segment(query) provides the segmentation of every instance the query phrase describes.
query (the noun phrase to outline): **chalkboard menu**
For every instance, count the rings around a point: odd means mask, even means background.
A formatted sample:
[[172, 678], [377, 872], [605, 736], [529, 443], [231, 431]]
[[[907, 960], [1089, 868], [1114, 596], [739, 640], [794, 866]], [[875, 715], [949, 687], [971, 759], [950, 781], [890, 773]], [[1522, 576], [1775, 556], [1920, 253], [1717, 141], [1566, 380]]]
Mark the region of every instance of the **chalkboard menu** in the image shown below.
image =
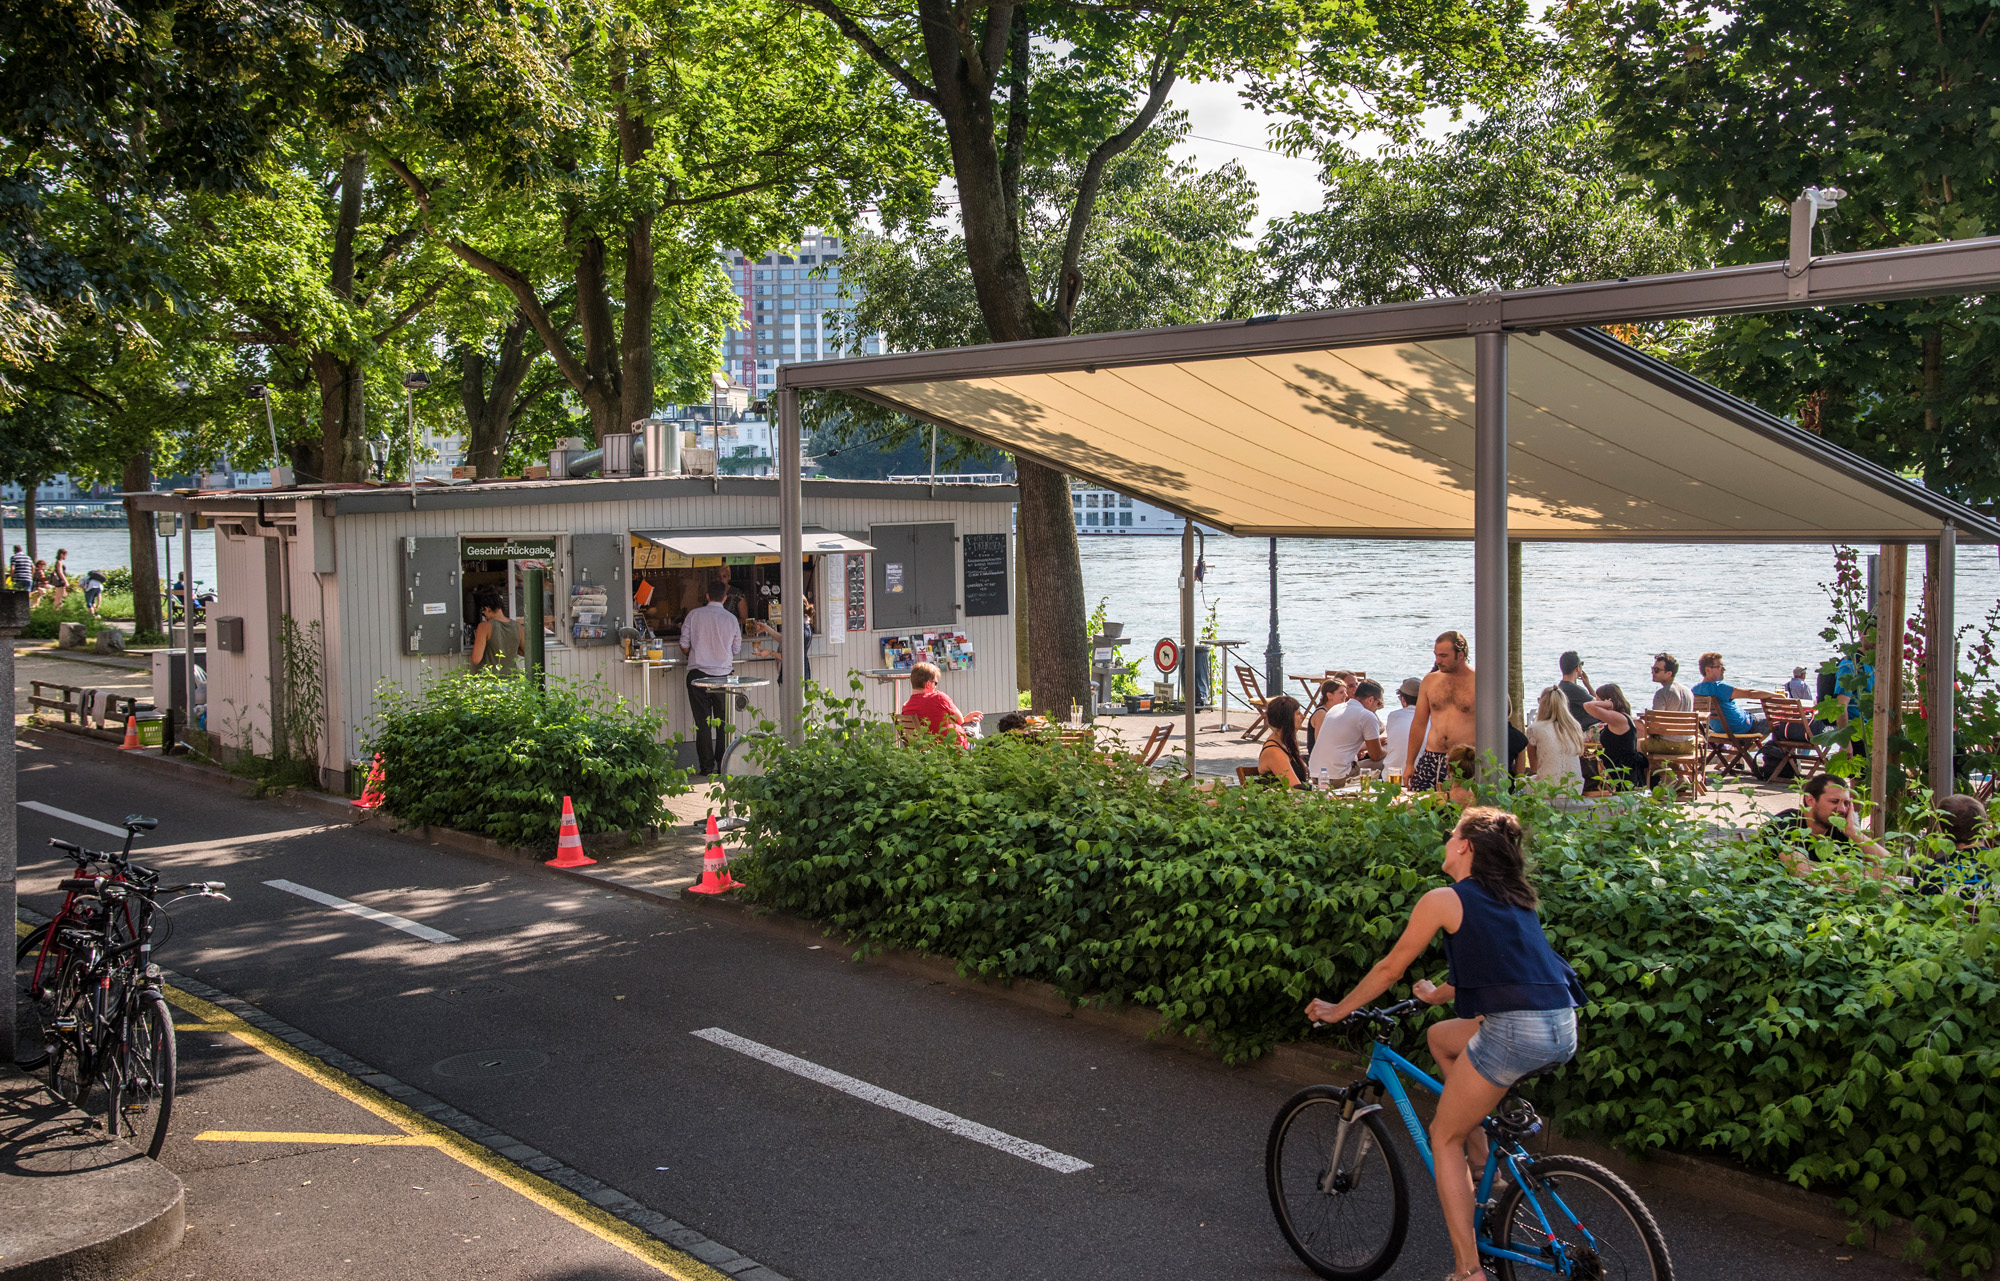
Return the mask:
[[967, 534], [962, 536], [965, 616], [1005, 615], [1008, 611], [1008, 540], [1005, 534]]
[[867, 584], [867, 568], [865, 555], [849, 553], [846, 557], [847, 586], [846, 607], [846, 630], [850, 632], [864, 632], [868, 630]]

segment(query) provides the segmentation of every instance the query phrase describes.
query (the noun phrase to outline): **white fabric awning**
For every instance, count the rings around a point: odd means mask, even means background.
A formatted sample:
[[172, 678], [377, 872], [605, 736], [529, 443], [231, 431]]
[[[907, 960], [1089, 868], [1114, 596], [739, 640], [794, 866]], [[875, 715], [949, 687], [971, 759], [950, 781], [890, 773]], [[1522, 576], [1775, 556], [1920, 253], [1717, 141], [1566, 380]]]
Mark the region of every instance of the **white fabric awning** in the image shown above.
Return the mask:
[[[1062, 340], [964, 352], [963, 368], [940, 377], [961, 353], [919, 353], [786, 370], [798, 386], [835, 386], [1238, 535], [1463, 540], [1474, 533], [1474, 339], [1440, 336], [1207, 355], [1186, 352], [1147, 359], [1161, 337], [1196, 330], [1092, 336], [1088, 364], [1062, 361]], [[1896, 542], [1934, 539], [1947, 521], [1970, 543], [2000, 540], [1995, 522], [1590, 328], [1511, 333], [1508, 358], [1508, 532], [1515, 539], [1636, 542]]]
[[[634, 531], [634, 537], [643, 538], [682, 556], [695, 557], [755, 555], [772, 556], [780, 555], [779, 532], [775, 529], [752, 529], [748, 530]], [[803, 530], [803, 551], [807, 554], [862, 553], [875, 551], [871, 544], [810, 525]]]

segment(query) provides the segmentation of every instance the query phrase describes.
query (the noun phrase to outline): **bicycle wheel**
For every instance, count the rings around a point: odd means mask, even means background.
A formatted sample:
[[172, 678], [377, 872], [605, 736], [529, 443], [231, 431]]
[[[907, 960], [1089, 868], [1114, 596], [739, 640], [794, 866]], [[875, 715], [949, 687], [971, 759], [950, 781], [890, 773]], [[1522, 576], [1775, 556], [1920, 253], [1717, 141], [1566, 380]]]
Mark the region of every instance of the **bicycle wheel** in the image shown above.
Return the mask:
[[128, 1005], [107, 1085], [110, 1092], [110, 1115], [115, 1118], [115, 1136], [146, 1148], [148, 1157], [159, 1157], [170, 1122], [177, 1076], [177, 1055], [172, 1015], [161, 992], [148, 988]]
[[103, 1052], [90, 998], [95, 988], [69, 992], [48, 1027], [48, 1075], [52, 1092], [74, 1107], [97, 1118], [109, 1133], [115, 1133], [114, 1091], [107, 1086], [106, 1073], [109, 1058]]
[[46, 979], [56, 977], [46, 971], [60, 968], [61, 955], [53, 954], [45, 958], [42, 950], [50, 928], [45, 922], [20, 939], [17, 948], [15, 972], [15, 1002], [16, 1066], [29, 1071], [37, 1070], [48, 1061], [47, 1025], [55, 1013], [54, 984], [45, 981], [38, 987], [33, 983], [38, 967], [44, 969]]
[[1374, 1281], [1394, 1263], [1404, 1243], [1408, 1222], [1408, 1193], [1400, 1161], [1391, 1143], [1391, 1130], [1379, 1111], [1367, 1112], [1352, 1122], [1344, 1120], [1345, 1092], [1333, 1086], [1313, 1086], [1299, 1092], [1286, 1102], [1273, 1124], [1266, 1147], [1267, 1190], [1280, 1229], [1292, 1251], [1318, 1276], [1338, 1281]]
[[[1534, 1159], [1529, 1171], [1541, 1187], [1536, 1197], [1549, 1228], [1544, 1229], [1523, 1187], [1511, 1187], [1491, 1220], [1490, 1240], [1502, 1247], [1527, 1256], [1556, 1262], [1550, 1232], [1560, 1241], [1570, 1265], [1562, 1274], [1580, 1281], [1672, 1281], [1673, 1269], [1664, 1237], [1649, 1209], [1624, 1180], [1596, 1162], [1570, 1156], [1550, 1156]], [[1542, 1271], [1495, 1260], [1501, 1281], [1543, 1277]]]

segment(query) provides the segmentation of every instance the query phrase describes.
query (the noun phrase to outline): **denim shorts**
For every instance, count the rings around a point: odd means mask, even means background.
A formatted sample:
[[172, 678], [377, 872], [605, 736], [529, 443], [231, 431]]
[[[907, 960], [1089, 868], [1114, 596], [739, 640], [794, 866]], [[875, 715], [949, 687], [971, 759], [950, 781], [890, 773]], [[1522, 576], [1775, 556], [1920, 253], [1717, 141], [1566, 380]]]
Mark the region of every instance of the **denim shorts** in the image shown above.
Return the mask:
[[1467, 1044], [1465, 1055], [1475, 1069], [1487, 1082], [1507, 1088], [1539, 1069], [1566, 1062], [1575, 1055], [1578, 1043], [1575, 1009], [1512, 1011], [1486, 1015]]

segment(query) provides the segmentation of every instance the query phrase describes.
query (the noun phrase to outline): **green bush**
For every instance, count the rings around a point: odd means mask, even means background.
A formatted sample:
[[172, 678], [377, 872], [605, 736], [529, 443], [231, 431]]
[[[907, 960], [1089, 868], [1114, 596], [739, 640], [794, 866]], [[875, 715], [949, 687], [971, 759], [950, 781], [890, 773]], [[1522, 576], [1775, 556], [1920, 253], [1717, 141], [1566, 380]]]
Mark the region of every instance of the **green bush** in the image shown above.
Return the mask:
[[[758, 900], [846, 929], [869, 943], [930, 951], [985, 977], [1045, 980], [1075, 1000], [1142, 1004], [1236, 1060], [1304, 1032], [1300, 1006], [1311, 994], [1341, 994], [1393, 943], [1418, 896], [1441, 883], [1441, 845], [1457, 811], [1433, 797], [1404, 802], [1382, 787], [1349, 798], [1252, 788], [1207, 793], [1124, 760], [1011, 736], [966, 750], [903, 747], [853, 701], [822, 706], [802, 743], [767, 745], [762, 776], [730, 780], [730, 798], [750, 820], [738, 872]], [[1571, 815], [1528, 793], [1514, 803], [1529, 828], [1545, 925], [1590, 992], [1578, 1062], [1535, 1090], [1558, 1123], [1628, 1148], [1710, 1152], [1840, 1195], [1857, 1224], [1912, 1220], [1926, 1264], [1983, 1271], [2000, 1241], [1993, 1210], [2000, 1187], [2000, 1040], [1993, 907], [1905, 895], [1827, 857], [1834, 872], [1813, 882], [1790, 877], [1761, 845], [1724, 837], [1688, 807], [1636, 796], [1625, 805]], [[1442, 952], [1431, 952], [1408, 977], [1444, 975]]]
[[382, 756], [386, 811], [410, 823], [449, 827], [517, 844], [554, 846], [563, 796], [571, 796], [581, 831], [598, 832], [637, 829], [660, 821], [663, 795], [686, 790], [686, 772], [675, 768], [672, 746], [660, 742], [661, 717], [615, 697], [600, 684], [549, 678], [544, 692], [525, 679], [486, 674], [456, 674], [413, 690], [385, 685], [378, 694], [377, 719], [363, 748], [365, 757]]

